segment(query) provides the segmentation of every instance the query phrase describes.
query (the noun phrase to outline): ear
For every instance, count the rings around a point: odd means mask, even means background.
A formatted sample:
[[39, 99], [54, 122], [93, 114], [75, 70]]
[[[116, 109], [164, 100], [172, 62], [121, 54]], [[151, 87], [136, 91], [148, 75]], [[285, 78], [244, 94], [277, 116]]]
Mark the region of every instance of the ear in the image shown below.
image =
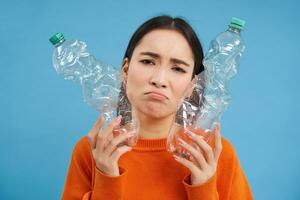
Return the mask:
[[127, 81], [129, 66], [129, 62], [128, 58], [126, 58], [123, 60], [122, 67], [122, 74], [121, 72], [122, 78], [122, 82], [124, 83], [128, 82]]

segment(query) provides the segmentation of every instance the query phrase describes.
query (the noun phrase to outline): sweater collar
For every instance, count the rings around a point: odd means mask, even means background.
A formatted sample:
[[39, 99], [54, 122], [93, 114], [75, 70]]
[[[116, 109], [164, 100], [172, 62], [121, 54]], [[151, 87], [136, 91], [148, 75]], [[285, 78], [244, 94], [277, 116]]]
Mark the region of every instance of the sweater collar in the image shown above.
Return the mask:
[[167, 138], [155, 139], [143, 139], [139, 138], [136, 145], [134, 147], [133, 145], [133, 150], [140, 151], [165, 151], [167, 148]]

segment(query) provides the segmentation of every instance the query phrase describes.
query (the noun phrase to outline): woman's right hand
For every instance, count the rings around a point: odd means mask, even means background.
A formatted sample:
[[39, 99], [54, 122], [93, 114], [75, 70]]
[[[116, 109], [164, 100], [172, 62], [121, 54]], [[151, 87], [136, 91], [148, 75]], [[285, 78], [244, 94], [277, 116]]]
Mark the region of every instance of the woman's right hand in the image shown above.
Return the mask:
[[120, 174], [119, 172], [118, 161], [121, 156], [132, 149], [131, 147], [124, 145], [119, 147], [118, 145], [123, 143], [127, 139], [134, 135], [131, 133], [118, 134], [115, 138], [113, 135], [113, 129], [119, 126], [121, 120], [121, 116], [118, 117], [110, 122], [107, 127], [104, 127], [103, 132], [99, 131], [103, 124], [104, 120], [102, 116], [100, 116], [88, 134], [89, 141], [92, 149], [93, 158], [94, 158], [96, 165], [99, 170], [107, 175], [112, 176], [119, 176]]

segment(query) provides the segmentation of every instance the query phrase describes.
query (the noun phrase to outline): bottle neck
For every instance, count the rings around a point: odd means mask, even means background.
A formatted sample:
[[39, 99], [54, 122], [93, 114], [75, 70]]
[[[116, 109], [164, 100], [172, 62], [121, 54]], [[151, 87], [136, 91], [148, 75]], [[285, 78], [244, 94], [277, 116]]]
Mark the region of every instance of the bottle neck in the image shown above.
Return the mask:
[[63, 39], [61, 40], [56, 44], [53, 46], [57, 47], [61, 45], [65, 40], [66, 39]]
[[240, 34], [241, 30], [241, 29], [229, 26], [228, 31], [234, 32], [235, 33]]

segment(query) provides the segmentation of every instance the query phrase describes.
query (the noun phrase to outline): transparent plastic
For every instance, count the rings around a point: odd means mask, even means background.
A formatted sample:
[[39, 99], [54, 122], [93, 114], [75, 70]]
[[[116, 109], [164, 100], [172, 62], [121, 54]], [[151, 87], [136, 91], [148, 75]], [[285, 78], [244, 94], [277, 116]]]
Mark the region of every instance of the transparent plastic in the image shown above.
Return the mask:
[[[131, 106], [126, 96], [124, 89], [120, 80], [120, 71], [111, 66], [101, 63], [92, 55], [88, 51], [87, 46], [84, 42], [77, 40], [65, 40], [64, 38], [54, 44], [55, 46], [52, 59], [53, 65], [57, 73], [66, 80], [71, 80], [81, 85], [85, 102], [94, 109], [102, 113], [104, 120], [103, 128], [118, 115], [122, 115], [120, 127], [113, 132], [115, 136], [118, 134], [125, 132], [134, 132], [135, 136], [127, 140], [128, 145], [133, 145], [136, 143], [139, 125], [132, 111]], [[63, 37], [62, 34], [59, 36]]]
[[189, 153], [179, 145], [178, 138], [181, 138], [191, 145], [197, 147], [186, 134], [188, 132], [192, 132], [203, 137], [204, 140], [211, 145], [212, 134], [216, 123], [220, 121], [222, 114], [227, 108], [230, 102], [231, 98], [228, 90], [228, 86], [231, 79], [237, 74], [239, 65], [240, 58], [245, 50], [245, 45], [240, 33], [241, 28], [229, 26], [228, 30], [219, 34], [215, 39], [211, 41], [209, 49], [203, 62], [205, 70], [201, 74], [196, 76], [188, 87], [178, 111], [177, 112], [174, 122], [170, 130], [167, 142], [168, 150], [182, 157], [186, 157], [191, 160], [193, 159]]

